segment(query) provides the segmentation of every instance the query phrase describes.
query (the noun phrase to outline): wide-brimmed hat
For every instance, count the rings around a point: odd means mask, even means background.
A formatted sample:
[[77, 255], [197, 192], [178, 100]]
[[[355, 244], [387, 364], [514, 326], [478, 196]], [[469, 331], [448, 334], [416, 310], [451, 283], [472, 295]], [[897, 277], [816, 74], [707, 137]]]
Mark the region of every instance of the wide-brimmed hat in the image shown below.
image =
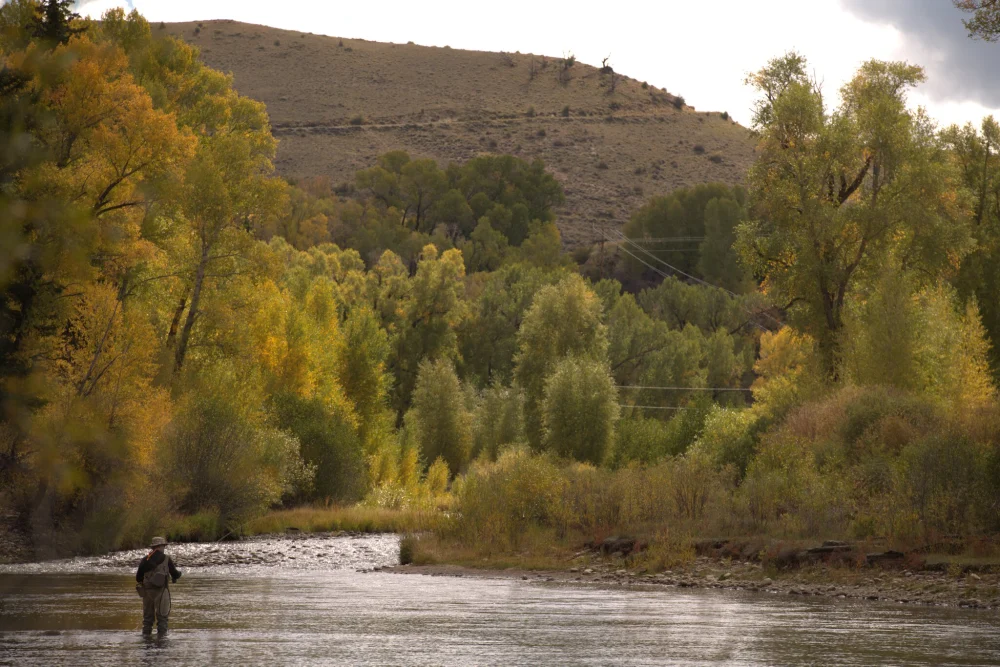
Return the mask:
[[151, 547], [164, 546], [168, 544], [167, 540], [163, 537], [154, 537], [151, 542]]

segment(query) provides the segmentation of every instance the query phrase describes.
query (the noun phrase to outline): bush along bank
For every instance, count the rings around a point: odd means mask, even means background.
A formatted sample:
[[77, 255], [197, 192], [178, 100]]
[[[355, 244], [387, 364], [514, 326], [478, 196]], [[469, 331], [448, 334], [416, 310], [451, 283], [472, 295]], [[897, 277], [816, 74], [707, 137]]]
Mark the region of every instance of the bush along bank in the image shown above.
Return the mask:
[[832, 598], [990, 610], [1000, 609], [1000, 558], [961, 556], [887, 550], [867, 551], [868, 545], [829, 541], [817, 545], [757, 539], [739, 540], [701, 540], [690, 544], [689, 554], [664, 567], [657, 555], [660, 546], [617, 536], [586, 546], [574, 554], [553, 557], [553, 552], [478, 558], [468, 551], [435, 541], [434, 537], [411, 537], [401, 542], [401, 566], [384, 569], [396, 573], [520, 579], [537, 582], [558, 582], [585, 585], [711, 589]]
[[[991, 495], [970, 476], [968, 502], [958, 511], [920, 513], [922, 496], [915, 490], [933, 488], [933, 469], [901, 464], [905, 456], [879, 453], [891, 474], [866, 488], [864, 471], [872, 462], [835, 457], [838, 436], [813, 430], [827, 460], [817, 474], [817, 458], [804, 440], [783, 465], [770, 448], [786, 441], [781, 427], [762, 436], [759, 454], [742, 475], [708, 444], [707, 430], [689, 451], [648, 465], [633, 463], [615, 469], [574, 462], [516, 447], [502, 450], [496, 461], [480, 460], [452, 484], [452, 512], [431, 531], [405, 539], [405, 562], [411, 571], [443, 571], [455, 566], [574, 580], [619, 583], [656, 583], [764, 590], [985, 607], [999, 606], [1000, 541], [991, 536]], [[860, 403], [871, 408], [872, 397], [862, 391], [804, 406], [803, 414]], [[864, 418], [878, 423], [874, 407]], [[840, 447], [856, 444], [842, 438]]]

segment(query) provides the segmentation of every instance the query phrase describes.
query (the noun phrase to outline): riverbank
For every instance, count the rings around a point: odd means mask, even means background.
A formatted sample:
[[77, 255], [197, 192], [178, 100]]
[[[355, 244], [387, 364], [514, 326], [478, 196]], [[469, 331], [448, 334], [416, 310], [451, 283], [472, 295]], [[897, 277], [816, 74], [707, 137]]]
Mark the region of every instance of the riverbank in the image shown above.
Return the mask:
[[645, 572], [641, 569], [627, 569], [614, 562], [592, 562], [560, 569], [535, 569], [519, 567], [496, 569], [446, 564], [400, 565], [381, 569], [385, 572], [415, 575], [511, 579], [541, 582], [557, 582], [584, 585], [617, 586], [644, 588], [686, 588], [746, 591], [794, 596], [813, 596], [919, 605], [960, 607], [1000, 611], [1000, 575], [996, 571], [968, 572], [958, 575], [935, 571], [901, 571], [863, 570], [820, 564], [787, 571], [769, 570], [759, 563], [732, 561], [727, 563], [706, 557], [698, 557], [689, 564], [659, 573]]
[[[390, 533], [401, 534], [431, 531], [437, 529], [445, 515], [436, 509], [419, 507], [393, 509], [355, 505], [351, 506], [307, 507], [275, 510], [237, 526], [227, 528], [216, 514], [204, 513], [189, 515], [176, 514], [165, 516], [153, 534], [165, 536], [171, 543], [202, 543], [228, 541], [264, 536], [327, 535]], [[149, 535], [140, 539], [124, 537], [100, 551], [80, 547], [80, 535], [50, 534], [35, 543], [25, 534], [6, 524], [0, 526], [0, 564], [23, 563], [79, 556], [87, 556], [146, 547]]]
[[461, 543], [434, 535], [408, 536], [401, 541], [401, 565], [390, 568], [390, 572], [439, 576], [497, 577], [585, 584], [745, 590], [788, 595], [816, 596], [981, 609], [1000, 609], [1000, 558], [988, 544], [990, 555], [969, 555], [968, 549], [938, 554], [916, 551], [874, 550], [871, 543], [785, 541], [763, 538], [681, 541], [666, 548], [662, 544], [652, 546], [634, 539], [618, 537], [574, 547], [571, 542], [526, 535], [524, 548], [516, 553], [484, 554]]

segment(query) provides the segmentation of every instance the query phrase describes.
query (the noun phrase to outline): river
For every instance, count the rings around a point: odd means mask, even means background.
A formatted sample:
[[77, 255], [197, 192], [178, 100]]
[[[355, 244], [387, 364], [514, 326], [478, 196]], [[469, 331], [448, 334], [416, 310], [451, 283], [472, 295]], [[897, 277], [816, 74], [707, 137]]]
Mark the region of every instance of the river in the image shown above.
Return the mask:
[[394, 536], [283, 539], [263, 538], [239, 543], [172, 545], [169, 549], [185, 576], [174, 586], [170, 634], [163, 641], [143, 639], [139, 633], [141, 610], [131, 573], [142, 552], [0, 567], [0, 665], [188, 664], [389, 665], [681, 665], [722, 664], [750, 665], [799, 664], [850, 665], [1000, 665], [1000, 616], [994, 612], [892, 605], [726, 591], [662, 588], [655, 590], [510, 579], [435, 577], [358, 571], [396, 563], [398, 543]]

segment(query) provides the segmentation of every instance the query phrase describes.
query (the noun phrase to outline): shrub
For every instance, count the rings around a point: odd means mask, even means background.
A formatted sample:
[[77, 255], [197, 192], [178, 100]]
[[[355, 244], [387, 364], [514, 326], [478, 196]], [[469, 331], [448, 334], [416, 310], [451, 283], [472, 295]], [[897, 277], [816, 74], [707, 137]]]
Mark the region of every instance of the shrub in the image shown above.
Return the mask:
[[582, 266], [584, 264], [588, 261], [593, 251], [593, 247], [589, 245], [584, 245], [576, 247], [572, 252], [571, 255], [575, 263]]
[[351, 118], [349, 122], [352, 125], [356, 126], [360, 126], [366, 124], [366, 120], [364, 116], [359, 114]]
[[608, 164], [604, 161], [598, 162], [597, 169], [602, 170], [606, 170], [609, 168]]
[[296, 437], [266, 425], [265, 415], [258, 410], [261, 402], [252, 381], [222, 367], [205, 370], [196, 387], [186, 396], [176, 415], [168, 437], [171, 478], [182, 491], [181, 510], [189, 512], [218, 510], [223, 526], [239, 525], [280, 501], [283, 496], [300, 492], [311, 482], [314, 471], [303, 464]]
[[569, 105], [566, 105], [562, 108], [561, 112], [561, 116], [564, 117], [569, 117], [570, 115], [570, 109]]
[[674, 96], [672, 102], [673, 106], [680, 111], [685, 105], [685, 99], [681, 96]]
[[754, 454], [758, 432], [764, 423], [755, 412], [745, 409], [713, 408], [706, 418], [702, 432], [696, 444], [718, 466], [732, 465], [742, 478]]
[[675, 453], [671, 448], [670, 428], [667, 423], [657, 419], [637, 417], [620, 420], [616, 426], [615, 444], [611, 462], [612, 467], [622, 467], [631, 462], [650, 464]]
[[280, 46], [281, 44], [281, 43], [279, 39], [275, 39], [273, 43], [274, 46]]
[[196, 35], [200, 34], [201, 30], [201, 28], [199, 27], [195, 27], [193, 31], [193, 34]]
[[362, 442], [358, 436], [353, 415], [347, 405], [333, 403], [320, 397], [306, 398], [292, 392], [283, 392], [273, 396], [273, 407], [280, 426], [299, 440], [302, 458], [315, 469], [313, 489], [317, 498], [341, 501], [358, 500], [366, 493], [364, 456]]
[[989, 510], [987, 504], [979, 502], [987, 459], [987, 452], [960, 434], [936, 433], [920, 439], [909, 445], [901, 452], [900, 465], [903, 472], [904, 488], [926, 538], [944, 534], [968, 534], [976, 531], [976, 509], [982, 509], [983, 525], [995, 518], [995, 508]]
[[557, 508], [566, 483], [549, 457], [532, 455], [524, 449], [509, 449], [502, 454], [495, 463], [473, 466], [461, 485], [457, 500], [457, 532], [467, 542], [486, 552], [511, 550], [517, 548], [529, 526], [552, 526], [558, 517]]
[[539, 138], [544, 137], [548, 134], [547, 133], [545, 129], [539, 129], [536, 134]]
[[536, 114], [535, 108], [532, 106], [530, 106], [527, 111], [526, 114], [527, 117], [534, 117]]
[[418, 538], [415, 535], [409, 534], [402, 537], [399, 544], [399, 560], [401, 565], [412, 564], [416, 548], [416, 543]]
[[648, 82], [644, 82], [646, 81], [642, 82], [641, 87], [643, 90], [647, 90], [649, 87], [649, 86]]
[[725, 111], [721, 113], [721, 118], [724, 120], [728, 121], [730, 117], [728, 113], [728, 112]]
[[692, 149], [694, 153], [699, 154], [699, 155], [704, 153], [705, 152], [705, 148], [703, 145], [699, 144], [695, 144]]
[[707, 158], [712, 162], [717, 164], [721, 164], [724, 160], [723, 156], [719, 153], [714, 153]]

